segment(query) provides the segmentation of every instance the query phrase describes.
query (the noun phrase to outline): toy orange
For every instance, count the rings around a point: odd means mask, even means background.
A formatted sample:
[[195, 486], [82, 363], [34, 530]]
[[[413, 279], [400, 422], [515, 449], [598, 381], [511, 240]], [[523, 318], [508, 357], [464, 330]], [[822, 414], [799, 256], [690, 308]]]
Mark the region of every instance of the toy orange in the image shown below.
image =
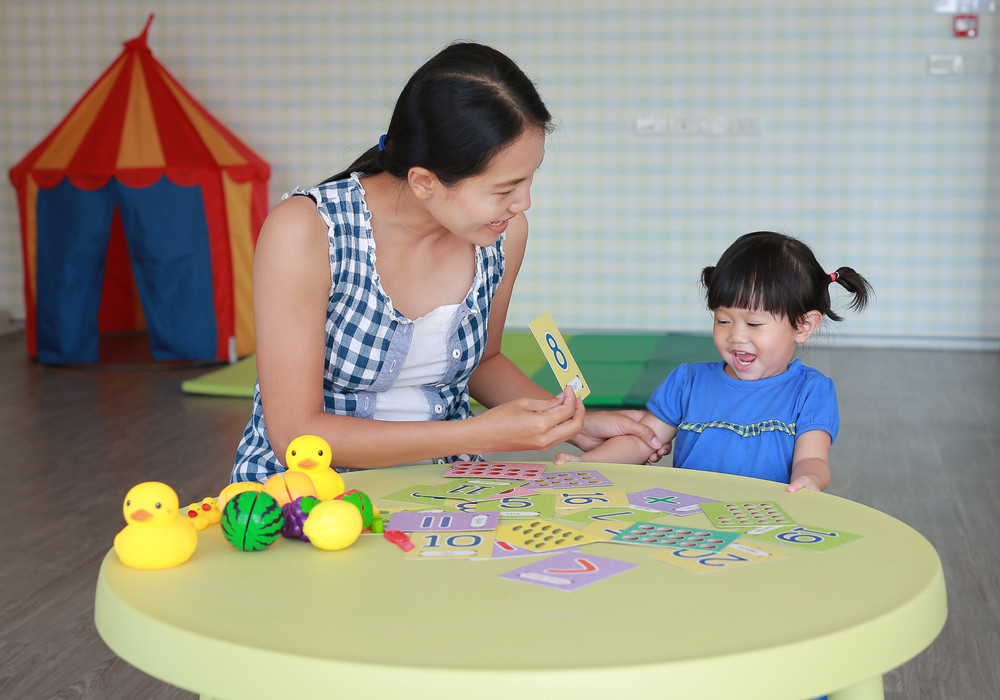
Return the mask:
[[263, 491], [274, 497], [278, 504], [282, 506], [304, 496], [317, 496], [316, 488], [310, 476], [304, 472], [289, 470], [272, 476], [263, 484]]

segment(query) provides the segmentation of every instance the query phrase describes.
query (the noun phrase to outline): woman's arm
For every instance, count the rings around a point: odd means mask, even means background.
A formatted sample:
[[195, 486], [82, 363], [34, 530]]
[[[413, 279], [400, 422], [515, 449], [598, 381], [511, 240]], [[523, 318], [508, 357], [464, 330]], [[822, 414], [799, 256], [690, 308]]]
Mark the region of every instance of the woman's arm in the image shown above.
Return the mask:
[[822, 430], [812, 430], [798, 436], [795, 442], [790, 483], [787, 490], [793, 492], [805, 488], [821, 491], [825, 490], [830, 483], [831, 477], [829, 462], [829, 455], [832, 441], [830, 435]]
[[257, 243], [254, 264], [254, 310], [258, 375], [265, 421], [273, 449], [280, 461], [290, 441], [301, 434], [317, 434], [331, 443], [334, 465], [366, 468], [399, 464], [453, 454], [506, 450], [544, 449], [576, 435], [583, 421], [582, 403], [549, 397], [544, 391], [539, 399], [525, 399], [507, 404], [487, 419], [473, 418], [462, 421], [391, 422], [328, 414], [323, 411], [323, 376], [326, 350], [325, 329], [330, 283], [329, 257], [326, 225], [309, 197], [292, 197], [277, 206], [266, 219]]

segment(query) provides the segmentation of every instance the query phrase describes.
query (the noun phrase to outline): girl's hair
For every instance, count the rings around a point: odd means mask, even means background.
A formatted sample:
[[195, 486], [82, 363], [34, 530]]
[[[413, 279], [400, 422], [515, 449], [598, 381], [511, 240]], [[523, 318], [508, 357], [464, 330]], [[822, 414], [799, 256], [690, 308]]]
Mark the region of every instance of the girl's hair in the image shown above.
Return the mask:
[[530, 127], [538, 127], [548, 134], [552, 129], [552, 118], [533, 83], [511, 59], [491, 47], [476, 43], [462, 42], [449, 45], [428, 61], [413, 74], [399, 95], [385, 137], [358, 158], [345, 170], [325, 182], [344, 179], [357, 170], [368, 175], [386, 171], [397, 179], [405, 180], [411, 167], [427, 167], [446, 187], [485, 171], [493, 157]]
[[701, 280], [706, 292], [707, 307], [713, 311], [721, 307], [743, 308], [764, 311], [786, 317], [794, 326], [809, 310], [817, 310], [835, 322], [843, 319], [831, 309], [829, 285], [835, 281], [853, 295], [850, 308], [857, 311], [864, 310], [874, 293], [870, 283], [852, 268], [843, 266], [831, 273], [826, 272], [820, 265], [809, 246], [799, 240], [779, 233], [761, 231], [743, 235], [724, 252], [717, 264], [703, 268]]

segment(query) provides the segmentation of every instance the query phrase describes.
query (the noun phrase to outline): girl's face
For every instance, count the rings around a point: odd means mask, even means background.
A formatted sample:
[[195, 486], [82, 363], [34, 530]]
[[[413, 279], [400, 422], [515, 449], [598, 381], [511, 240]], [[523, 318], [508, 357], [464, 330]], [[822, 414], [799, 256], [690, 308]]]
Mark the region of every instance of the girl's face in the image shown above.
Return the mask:
[[787, 369], [797, 345], [805, 341], [815, 329], [811, 324], [815, 319], [809, 315], [819, 312], [810, 312], [797, 329], [787, 318], [767, 312], [719, 306], [714, 312], [713, 340], [718, 352], [726, 364], [725, 370], [728, 375], [741, 380], [759, 380], [778, 375]]
[[530, 190], [534, 174], [543, 160], [545, 134], [541, 129], [528, 128], [506, 148], [497, 154], [483, 173], [463, 180], [451, 187], [438, 186], [436, 194], [428, 203], [429, 210], [438, 222], [455, 235], [481, 246], [491, 246], [507, 228], [509, 221], [531, 207]]

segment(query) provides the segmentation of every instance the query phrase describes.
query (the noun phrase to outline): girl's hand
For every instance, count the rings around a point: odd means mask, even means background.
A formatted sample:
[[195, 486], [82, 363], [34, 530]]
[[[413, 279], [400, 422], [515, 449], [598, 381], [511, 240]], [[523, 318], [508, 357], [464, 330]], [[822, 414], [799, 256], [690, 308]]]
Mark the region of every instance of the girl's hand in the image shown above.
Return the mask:
[[485, 426], [483, 447], [477, 451], [482, 452], [504, 451], [545, 450], [555, 445], [569, 440], [582, 430], [586, 413], [581, 400], [570, 390], [562, 393], [554, 399], [517, 399], [497, 406], [476, 417], [469, 419]]
[[804, 488], [812, 490], [821, 491], [823, 490], [819, 481], [816, 477], [810, 474], [806, 474], [796, 478], [788, 485], [787, 490], [789, 492], [795, 492]]
[[647, 462], [654, 463], [671, 451], [671, 442], [663, 443], [656, 435], [653, 429], [641, 422], [646, 412], [639, 410], [623, 410], [619, 411], [604, 411], [587, 414], [582, 431], [571, 442], [585, 452], [592, 450], [610, 438], [623, 435], [634, 435], [650, 447], [651, 452]]
[[583, 460], [580, 455], [576, 455], [569, 453], [561, 452], [554, 458], [554, 464], [557, 466], [570, 462], [582, 462]]

